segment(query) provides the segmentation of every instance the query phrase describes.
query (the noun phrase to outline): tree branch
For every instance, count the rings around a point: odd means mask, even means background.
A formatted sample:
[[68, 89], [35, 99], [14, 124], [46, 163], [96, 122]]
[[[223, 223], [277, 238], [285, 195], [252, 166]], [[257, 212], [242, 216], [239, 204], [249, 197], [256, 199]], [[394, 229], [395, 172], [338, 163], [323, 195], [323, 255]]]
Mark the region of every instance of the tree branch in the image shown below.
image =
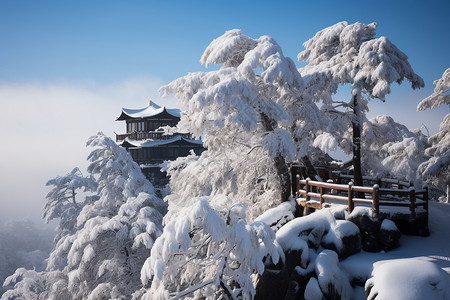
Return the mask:
[[193, 292], [203, 287], [212, 283], [213, 283], [213, 279], [210, 279], [208, 280], [196, 285], [196, 286], [189, 287], [189, 288], [183, 291], [176, 293], [171, 293], [169, 296], [173, 297], [172, 300], [179, 299], [184, 296]]

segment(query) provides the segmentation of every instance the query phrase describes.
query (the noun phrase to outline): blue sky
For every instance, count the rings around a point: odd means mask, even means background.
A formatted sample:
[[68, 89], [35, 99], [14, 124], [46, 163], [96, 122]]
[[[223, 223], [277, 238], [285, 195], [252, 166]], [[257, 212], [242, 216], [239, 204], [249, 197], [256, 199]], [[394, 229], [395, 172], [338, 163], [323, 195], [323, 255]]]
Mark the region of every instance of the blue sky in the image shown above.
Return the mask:
[[0, 179], [0, 199], [4, 215], [37, 217], [40, 213], [46, 191], [45, 182], [52, 177], [70, 172], [74, 166], [83, 166], [88, 152], [83, 145], [90, 135], [102, 130], [108, 135], [125, 130], [124, 125], [113, 121], [122, 106], [133, 108], [143, 107], [151, 99], [169, 106], [175, 106], [174, 98], [164, 103], [157, 94], [158, 87], [190, 72], [205, 70], [198, 62], [204, 50], [213, 39], [234, 28], [242, 29], [243, 33], [254, 38], [269, 34], [279, 43], [285, 54], [295, 61], [298, 53], [303, 50], [302, 44], [320, 30], [341, 21], [369, 23], [378, 22], [378, 36], [386, 36], [400, 49], [407, 54], [414, 69], [424, 79], [426, 87], [419, 91], [412, 91], [406, 82], [400, 87], [395, 84], [385, 104], [375, 100], [370, 104], [371, 114], [387, 114], [413, 128], [426, 124], [433, 134], [449, 108], [417, 113], [415, 109], [419, 101], [431, 93], [434, 87], [432, 83], [450, 66], [450, 1], [234, 1], [113, 1], [47, 1], [0, 0], [0, 103], [3, 111], [1, 125], [4, 131], [3, 142], [12, 146], [2, 147]]
[[201, 70], [199, 59], [204, 49], [212, 40], [230, 29], [239, 28], [246, 34], [255, 38], [264, 35], [270, 35], [278, 41], [286, 55], [294, 59], [302, 49], [302, 43], [312, 36], [319, 30], [343, 20], [366, 23], [379, 22], [378, 34], [386, 36], [408, 55], [413, 66], [422, 77], [432, 80], [441, 75], [449, 60], [450, 44], [448, 37], [450, 3], [446, 1], [377, 1], [370, 4], [360, 1], [190, 1], [48, 1], [1, 0], [0, 5], [0, 34], [2, 46], [0, 50], [0, 81], [79, 81], [90, 80], [106, 83], [132, 76], [150, 74], [159, 76], [165, 81], [170, 81], [191, 71]]

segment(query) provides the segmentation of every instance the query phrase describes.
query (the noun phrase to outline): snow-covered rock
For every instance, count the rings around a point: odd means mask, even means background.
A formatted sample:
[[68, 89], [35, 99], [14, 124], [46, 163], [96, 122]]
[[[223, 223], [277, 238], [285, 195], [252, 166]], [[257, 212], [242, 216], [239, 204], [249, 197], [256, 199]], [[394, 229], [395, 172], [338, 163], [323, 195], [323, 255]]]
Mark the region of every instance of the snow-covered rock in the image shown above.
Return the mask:
[[336, 223], [331, 226], [329, 231], [323, 238], [320, 245], [326, 249], [330, 249], [334, 251], [338, 254], [339, 258], [345, 258], [353, 254], [358, 253], [361, 249], [361, 236], [359, 228], [353, 223], [349, 221], [341, 220], [336, 220]]
[[352, 212], [348, 217], [347, 220], [352, 222], [357, 225], [361, 232], [372, 233], [378, 232], [380, 228], [381, 224], [379, 220], [377, 218], [373, 218], [372, 215], [372, 211], [370, 208], [364, 207], [355, 207], [355, 208]]
[[374, 300], [394, 299], [399, 300], [446, 299], [450, 299], [450, 279], [449, 274], [445, 272], [435, 264], [425, 260], [412, 258], [410, 259], [402, 259], [378, 262], [374, 264], [373, 277], [367, 280], [365, 287], [367, 299]]
[[328, 209], [324, 209], [313, 214], [303, 217], [295, 219], [280, 228], [276, 234], [276, 239], [285, 252], [292, 250], [306, 249], [306, 247], [317, 249], [321, 241], [324, 234], [330, 230], [330, 224], [336, 223], [336, 220]]
[[312, 300], [322, 300], [323, 298], [323, 294], [321, 290], [318, 282], [316, 278], [312, 277], [309, 281], [306, 287], [306, 289], [304, 295], [305, 299]]
[[388, 251], [398, 247], [401, 236], [400, 232], [393, 221], [386, 219], [382, 222], [380, 230], [377, 235], [379, 243], [383, 248], [384, 251]]
[[319, 286], [321, 290], [324, 295], [325, 299], [352, 299], [352, 288], [348, 279], [345, 273], [340, 269], [339, 264], [338, 256], [335, 251], [329, 250], [324, 250], [316, 257], [316, 265], [315, 269], [318, 280]]
[[296, 207], [295, 201], [294, 200], [288, 201], [282, 203], [276, 207], [269, 209], [261, 215], [254, 220], [263, 222], [271, 227], [275, 231], [276, 231], [285, 224], [293, 219], [294, 219], [294, 214]]

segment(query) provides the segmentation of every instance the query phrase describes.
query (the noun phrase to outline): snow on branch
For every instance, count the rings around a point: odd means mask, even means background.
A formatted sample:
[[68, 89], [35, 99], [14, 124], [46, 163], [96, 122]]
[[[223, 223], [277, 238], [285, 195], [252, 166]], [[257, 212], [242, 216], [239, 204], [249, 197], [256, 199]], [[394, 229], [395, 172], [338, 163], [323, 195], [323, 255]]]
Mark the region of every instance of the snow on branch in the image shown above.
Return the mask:
[[45, 184], [48, 186], [53, 186], [52, 190], [46, 195], [47, 202], [46, 202], [42, 216], [46, 223], [55, 218], [60, 218], [58, 229], [59, 232], [55, 238], [55, 241], [59, 240], [62, 236], [70, 233], [74, 233], [76, 225], [76, 220], [85, 202], [92, 198], [86, 196], [83, 201], [76, 197], [78, 191], [87, 192], [95, 192], [98, 186], [98, 185], [92, 176], [84, 177], [78, 168], [74, 168], [71, 172], [64, 176], [58, 176], [50, 180]]
[[255, 40], [242, 34], [241, 30], [236, 29], [228, 31], [223, 35], [212, 42], [207, 48], [201, 58], [201, 63], [208, 67], [212, 63], [217, 65], [222, 64], [226, 67], [237, 67], [243, 60], [247, 52], [255, 47], [258, 44]]
[[378, 98], [384, 101], [386, 95], [390, 93], [390, 84], [394, 82], [401, 84], [404, 78], [411, 82], [412, 89], [415, 89], [424, 87], [423, 79], [414, 72], [408, 61], [408, 57], [385, 37], [381, 37], [377, 39], [373, 39], [362, 43], [357, 56], [353, 63], [353, 69], [357, 72], [353, 83], [363, 87], [374, 97]]
[[263, 136], [263, 140], [262, 143], [263, 149], [267, 151], [270, 157], [275, 158], [276, 156], [281, 154], [287, 162], [292, 162], [295, 158], [295, 151], [294, 153], [295, 146], [290, 134], [284, 130], [280, 129], [281, 128], [277, 128], [272, 131], [268, 132], [267, 134]]
[[314, 141], [313, 146], [316, 147], [320, 148], [324, 153], [329, 153], [327, 152], [335, 151], [337, 147], [337, 142], [335, 138], [330, 133], [326, 132], [323, 133], [319, 135], [318, 135]]
[[450, 105], [450, 68], [448, 68], [443, 74], [441, 78], [435, 81], [434, 80], [435, 87], [434, 91], [431, 95], [424, 99], [418, 104], [417, 109], [418, 111], [422, 111], [431, 108], [431, 109], [436, 108], [443, 104]]
[[375, 39], [376, 23], [365, 25], [360, 23], [350, 24], [344, 21], [324, 29], [319, 32], [311, 39], [304, 43], [305, 50], [298, 54], [298, 61], [306, 61], [310, 63], [302, 69], [302, 75], [312, 77], [307, 80], [318, 83], [314, 88], [318, 90], [327, 90], [332, 93], [336, 93], [338, 85], [349, 83], [366, 91], [373, 97], [378, 98], [384, 101], [386, 95], [390, 93], [390, 85], [394, 82], [401, 83], [404, 78], [410, 81], [413, 89], [424, 87], [423, 80], [413, 70], [408, 61], [408, 57], [385, 37]]
[[232, 299], [252, 299], [255, 293], [253, 283], [250, 277], [253, 273], [261, 274], [264, 270], [263, 257], [270, 256], [276, 263], [279, 259], [276, 245], [274, 244], [275, 234], [269, 226], [261, 222], [249, 224], [245, 223], [245, 212], [242, 206], [234, 206], [217, 210], [213, 209], [206, 199], [199, 198], [193, 206], [186, 208], [166, 224], [163, 234], [157, 239], [149, 257], [145, 263], [141, 273], [141, 279], [144, 286], [153, 278], [151, 287], [142, 299], [161, 299], [170, 295], [176, 298], [189, 292], [197, 296], [201, 295], [209, 299], [216, 298], [223, 293]]
[[439, 187], [443, 190], [447, 189], [447, 203], [450, 198], [450, 146], [450, 113], [445, 116], [443, 121], [441, 122], [439, 132], [429, 138], [431, 146], [425, 150], [425, 154], [430, 156], [430, 158], [419, 166], [418, 172], [429, 182]]
[[[282, 167], [284, 163], [274, 164], [275, 159], [286, 158], [288, 162], [296, 158], [296, 141], [305, 140], [301, 149], [304, 153], [309, 149], [308, 144], [316, 128], [299, 128], [295, 122], [302, 115], [308, 120], [319, 113], [317, 106], [306, 97], [302, 97], [303, 80], [292, 60], [284, 56], [280, 46], [271, 37], [263, 36], [258, 39], [253, 39], [246, 36], [239, 30], [232, 30], [213, 41], [206, 50], [201, 61], [207, 65], [211, 63], [222, 64], [219, 70], [206, 72], [191, 73], [170, 83], [159, 90], [162, 94], [174, 93], [186, 110], [177, 127], [192, 133], [194, 137], [201, 137], [209, 155], [203, 153], [196, 167], [205, 166], [206, 170], [197, 168], [196, 174], [202, 173], [216, 178], [209, 170], [213, 164], [225, 172], [225, 177], [232, 180], [225, 184], [223, 179], [219, 180], [220, 184], [208, 183], [196, 188], [203, 191], [191, 196], [222, 194], [236, 196], [243, 184], [234, 184], [245, 170], [251, 171], [244, 175], [250, 184], [266, 182], [275, 167], [279, 175], [283, 173]], [[238, 201], [255, 201], [255, 197], [272, 190], [267, 182], [262, 189], [252, 193], [251, 197], [243, 195]], [[242, 164], [228, 163], [237, 155]], [[242, 145], [254, 150], [244, 152]], [[303, 122], [302, 125], [311, 124], [319, 124], [316, 122]], [[184, 183], [172, 179], [173, 185]], [[191, 186], [196, 185], [198, 181], [194, 179]], [[182, 201], [190, 201], [186, 198], [182, 197]], [[206, 165], [207, 160], [211, 165]]]

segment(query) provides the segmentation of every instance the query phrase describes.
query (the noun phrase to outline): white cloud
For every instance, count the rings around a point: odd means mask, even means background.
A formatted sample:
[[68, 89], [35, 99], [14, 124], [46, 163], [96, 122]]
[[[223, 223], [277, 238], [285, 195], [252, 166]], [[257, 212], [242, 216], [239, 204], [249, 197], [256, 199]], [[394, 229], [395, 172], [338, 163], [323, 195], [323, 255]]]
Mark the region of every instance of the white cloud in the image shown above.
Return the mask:
[[47, 180], [56, 176], [65, 174], [77, 166], [83, 169], [87, 166], [86, 158], [90, 151], [84, 146], [88, 137], [100, 131], [113, 138], [115, 132], [121, 133], [125, 131], [124, 122], [115, 122], [115, 118], [119, 115], [122, 107], [137, 108], [145, 106], [150, 99], [162, 105], [176, 107], [175, 98], [161, 99], [158, 94], [158, 88], [165, 83], [155, 77], [136, 77], [105, 86], [89, 82], [81, 84], [57, 83], [38, 83], [16, 84], [0, 83], [0, 101], [2, 112], [0, 123], [2, 130], [2, 143], [0, 157], [0, 207], [0, 220], [25, 217], [38, 221], [45, 201], [45, 195], [49, 190], [45, 185]]

